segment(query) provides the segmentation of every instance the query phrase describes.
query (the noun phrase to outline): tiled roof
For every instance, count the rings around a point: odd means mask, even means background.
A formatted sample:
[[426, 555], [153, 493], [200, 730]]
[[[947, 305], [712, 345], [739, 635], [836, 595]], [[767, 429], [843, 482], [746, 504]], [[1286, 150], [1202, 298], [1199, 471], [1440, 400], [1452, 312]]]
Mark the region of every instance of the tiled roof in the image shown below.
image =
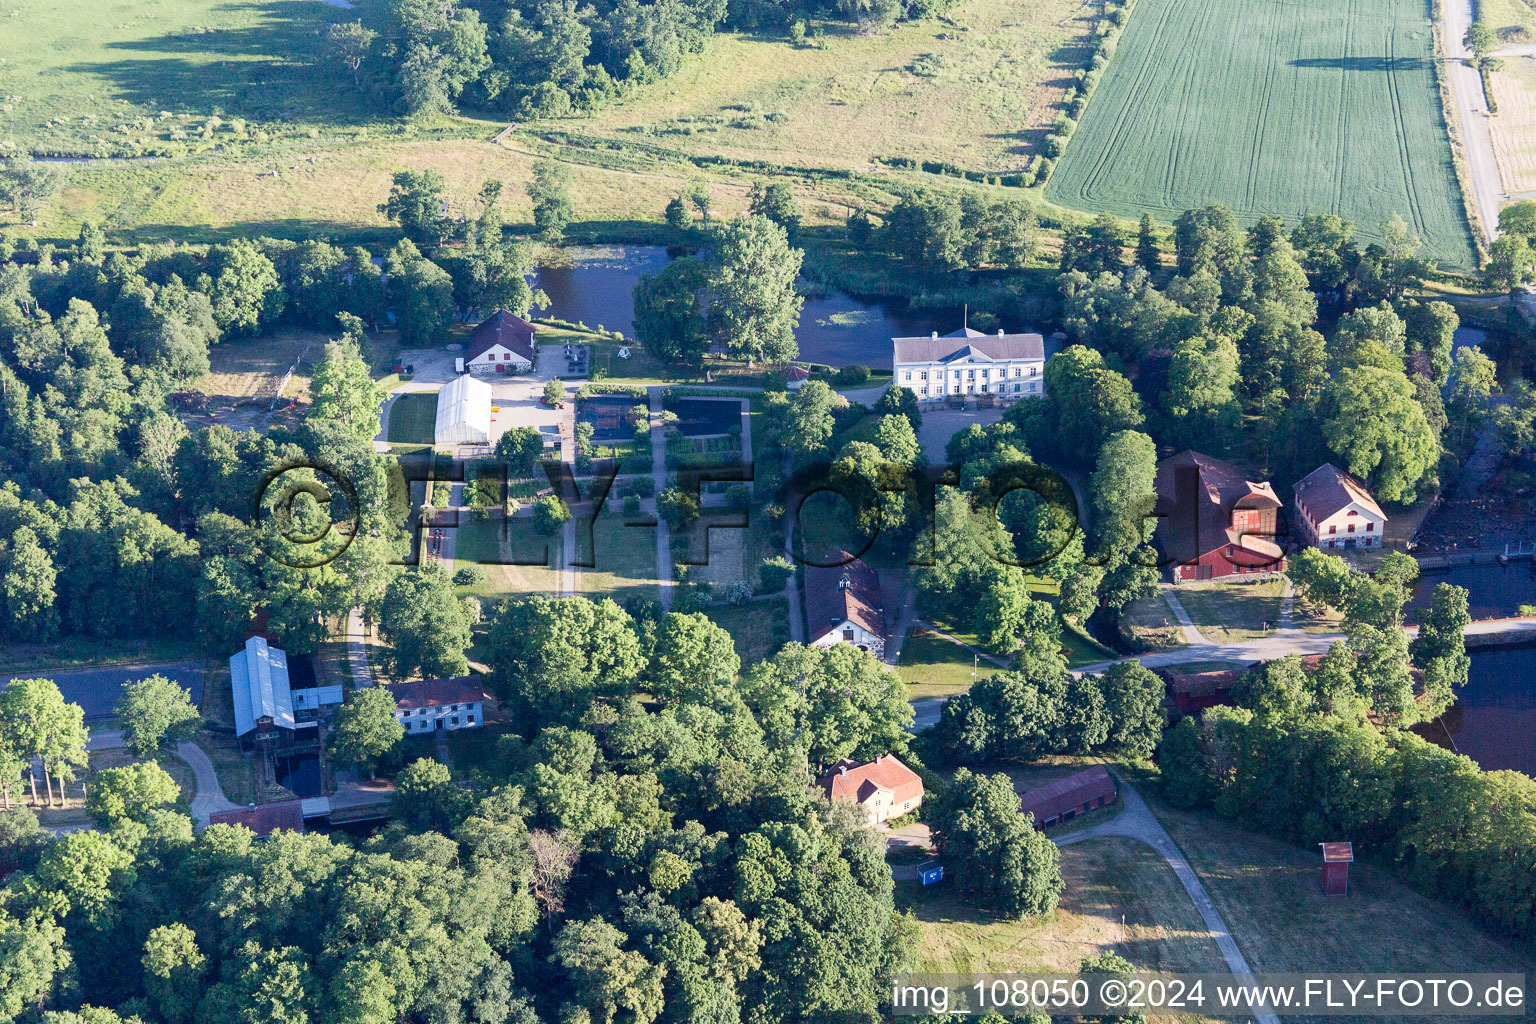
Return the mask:
[[1103, 765], [1094, 765], [1084, 770], [1059, 779], [1021, 795], [1021, 811], [1032, 813], [1037, 823], [1076, 808], [1101, 796], [1108, 796], [1117, 792], [1114, 780]]
[[892, 803], [900, 803], [920, 797], [923, 793], [922, 779], [893, 755], [883, 755], [874, 761], [861, 765], [853, 761], [845, 759], [832, 766], [831, 770], [817, 780], [817, 785], [833, 800], [863, 803], [881, 789], [892, 791]]
[[[1250, 481], [1235, 465], [1194, 451], [1186, 451], [1159, 461], [1154, 484], [1158, 500], [1156, 511], [1161, 516], [1154, 537], [1160, 549], [1180, 563], [1191, 562], [1210, 551], [1232, 543], [1248, 549], [1259, 558], [1277, 559], [1284, 553], [1272, 540], [1250, 534], [1242, 535], [1231, 527], [1233, 510], [1279, 508], [1281, 504], [1270, 483]], [[1190, 481], [1188, 493], [1181, 493], [1181, 479]]]
[[1353, 503], [1357, 503], [1367, 510], [1385, 520], [1386, 516], [1362, 483], [1358, 479], [1330, 464], [1323, 464], [1293, 486], [1293, 494], [1299, 503], [1305, 504], [1309, 516], [1315, 521], [1324, 520]]
[[259, 837], [264, 837], [276, 830], [282, 829], [297, 832], [304, 832], [302, 800], [292, 800], [283, 802], [259, 805], [236, 810], [211, 813], [209, 824], [242, 825], [254, 832]]
[[387, 687], [395, 698], [397, 709], [411, 709], [443, 706], [462, 703], [471, 703], [484, 700], [485, 696], [479, 675], [468, 676], [426, 680], [407, 683], [391, 684]]
[[[880, 581], [877, 571], [859, 559], [852, 559], [845, 564], [828, 567], [807, 566], [805, 576], [807, 615], [811, 642], [818, 640], [846, 622], [853, 623], [884, 639], [885, 632]], [[850, 558], [845, 552], [842, 557]]]
[[897, 363], [918, 363], [947, 362], [968, 356], [985, 360], [1024, 359], [1044, 360], [1044, 337], [1037, 333], [987, 335], [967, 328], [944, 336], [893, 338], [894, 358]]
[[498, 310], [479, 324], [473, 332], [465, 357], [467, 362], [479, 357], [495, 345], [500, 344], [512, 352], [532, 362], [536, 360], [535, 325], [505, 310]]
[[788, 382], [808, 380], [812, 374], [804, 367], [796, 365], [792, 365], [785, 371], [785, 377]]

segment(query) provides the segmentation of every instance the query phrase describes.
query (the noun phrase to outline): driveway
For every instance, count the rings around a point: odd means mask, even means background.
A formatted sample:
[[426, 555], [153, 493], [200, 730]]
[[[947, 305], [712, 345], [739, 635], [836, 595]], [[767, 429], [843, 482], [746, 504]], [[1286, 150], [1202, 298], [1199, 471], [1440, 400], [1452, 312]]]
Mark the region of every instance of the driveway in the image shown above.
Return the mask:
[[972, 409], [956, 410], [942, 407], [922, 410], [923, 422], [917, 436], [930, 463], [942, 464], [945, 458], [944, 451], [947, 443], [954, 434], [972, 424], [986, 426], [1001, 421], [1004, 409], [1000, 405], [985, 409]]
[[87, 721], [97, 721], [113, 717], [125, 685], [159, 673], [187, 689], [194, 704], [201, 703], [204, 675], [202, 663], [190, 662], [142, 663], [69, 671], [45, 670], [23, 673], [13, 673], [3, 677], [0, 688], [14, 679], [43, 678], [54, 680], [67, 702], [81, 705]]

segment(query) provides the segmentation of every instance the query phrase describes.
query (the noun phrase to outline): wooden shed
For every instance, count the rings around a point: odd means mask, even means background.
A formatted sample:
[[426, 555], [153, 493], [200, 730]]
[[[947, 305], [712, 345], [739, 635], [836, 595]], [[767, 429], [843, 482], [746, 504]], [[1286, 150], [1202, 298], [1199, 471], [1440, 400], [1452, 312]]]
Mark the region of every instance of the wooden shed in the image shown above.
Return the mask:
[[1322, 849], [1322, 868], [1320, 883], [1324, 895], [1347, 895], [1349, 865], [1353, 862], [1352, 842], [1325, 842], [1319, 844]]

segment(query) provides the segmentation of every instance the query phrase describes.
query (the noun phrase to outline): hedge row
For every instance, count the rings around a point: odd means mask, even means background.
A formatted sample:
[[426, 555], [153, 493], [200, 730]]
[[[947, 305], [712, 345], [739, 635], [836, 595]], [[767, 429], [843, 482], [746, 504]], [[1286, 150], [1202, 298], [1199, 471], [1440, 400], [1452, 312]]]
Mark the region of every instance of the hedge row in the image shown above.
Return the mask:
[[1058, 118], [1053, 131], [1044, 139], [1043, 158], [1037, 174], [1037, 183], [1044, 183], [1054, 169], [1055, 162], [1063, 153], [1076, 128], [1079, 120], [1116, 50], [1120, 36], [1136, 4], [1136, 0], [1122, 0], [1121, 4], [1107, 4], [1104, 18], [1096, 25], [1093, 50], [1087, 62], [1074, 72], [1074, 86], [1067, 105], [1067, 112]]

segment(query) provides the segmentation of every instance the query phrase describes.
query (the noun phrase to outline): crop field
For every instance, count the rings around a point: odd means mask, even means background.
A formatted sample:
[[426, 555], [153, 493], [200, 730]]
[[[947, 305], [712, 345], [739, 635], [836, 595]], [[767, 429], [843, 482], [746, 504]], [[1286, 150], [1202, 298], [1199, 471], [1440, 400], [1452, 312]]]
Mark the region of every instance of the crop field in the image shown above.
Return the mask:
[[1424, 240], [1426, 256], [1453, 266], [1471, 267], [1473, 258], [1433, 68], [1434, 53], [1427, 0], [1140, 0], [1106, 72], [1044, 194], [1049, 200], [1071, 208], [1137, 216], [1146, 211], [1165, 222], [1187, 209], [1220, 202], [1248, 221], [1272, 213], [1293, 222], [1305, 213], [1334, 213], [1354, 222], [1360, 235], [1369, 240], [1393, 213], [1401, 214]]
[[1529, 56], [1504, 57], [1504, 67], [1492, 75], [1493, 91], [1499, 110], [1489, 121], [1490, 134], [1504, 188], [1511, 194], [1536, 191], [1536, 58]]
[[821, 34], [798, 48], [775, 36], [721, 35], [676, 75], [589, 119], [571, 119], [572, 130], [646, 142], [692, 153], [767, 159], [788, 164], [844, 168], [863, 165], [875, 157], [899, 155], [945, 161], [992, 174], [1023, 169], [1050, 128], [1074, 69], [1081, 63], [1098, 7], [1073, 0], [965, 0], [941, 19], [905, 23], [878, 35], [858, 36], [847, 23], [817, 23], [811, 27]]

